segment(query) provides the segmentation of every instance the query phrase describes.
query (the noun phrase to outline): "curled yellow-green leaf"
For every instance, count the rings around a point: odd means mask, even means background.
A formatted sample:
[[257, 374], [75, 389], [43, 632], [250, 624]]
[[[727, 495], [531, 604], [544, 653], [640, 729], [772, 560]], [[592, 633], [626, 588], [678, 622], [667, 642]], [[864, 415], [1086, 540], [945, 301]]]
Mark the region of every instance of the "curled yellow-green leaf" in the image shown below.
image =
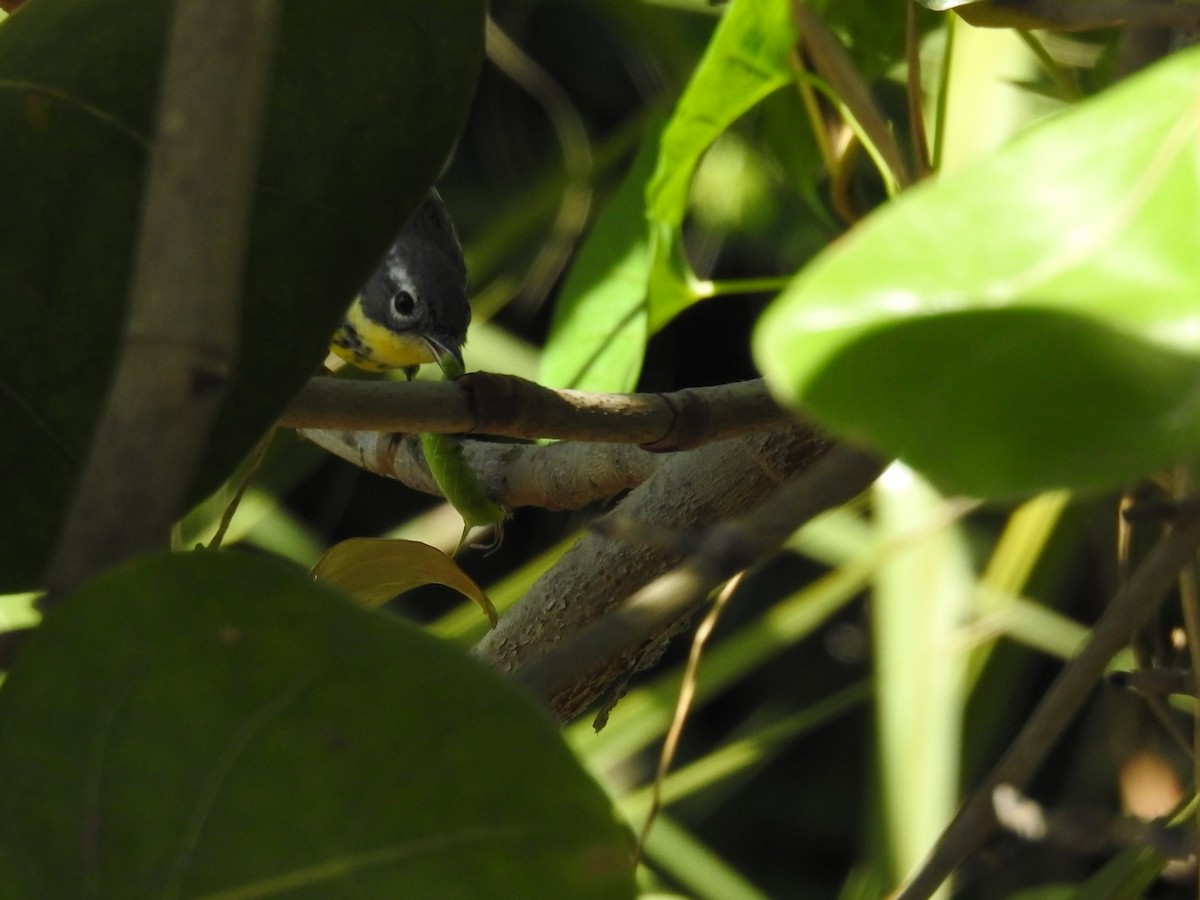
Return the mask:
[[493, 628], [499, 619], [495, 608], [483, 590], [465, 573], [451, 557], [434, 547], [417, 541], [355, 538], [335, 544], [318, 561], [311, 572], [318, 580], [338, 588], [366, 606], [377, 607], [409, 589], [431, 583], [441, 584], [459, 592], [476, 603], [486, 614]]

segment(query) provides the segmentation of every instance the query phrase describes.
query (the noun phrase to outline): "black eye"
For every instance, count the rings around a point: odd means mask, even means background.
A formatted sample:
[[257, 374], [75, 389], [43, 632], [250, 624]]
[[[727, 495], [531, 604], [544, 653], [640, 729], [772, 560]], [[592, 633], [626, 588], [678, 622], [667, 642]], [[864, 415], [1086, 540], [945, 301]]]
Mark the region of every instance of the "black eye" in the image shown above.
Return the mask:
[[402, 289], [393, 294], [391, 302], [393, 311], [398, 315], [402, 317], [411, 317], [415, 311], [416, 301], [413, 295], [408, 291]]

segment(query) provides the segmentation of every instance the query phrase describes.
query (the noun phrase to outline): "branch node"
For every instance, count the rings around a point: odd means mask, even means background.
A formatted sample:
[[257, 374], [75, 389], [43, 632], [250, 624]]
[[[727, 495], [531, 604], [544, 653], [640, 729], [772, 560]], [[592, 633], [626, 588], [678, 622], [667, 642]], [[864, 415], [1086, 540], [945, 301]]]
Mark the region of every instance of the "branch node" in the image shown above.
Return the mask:
[[668, 430], [663, 436], [654, 441], [641, 444], [641, 448], [649, 452], [661, 453], [692, 449], [702, 444], [709, 429], [709, 407], [702, 395], [694, 390], [683, 390], [671, 394], [661, 393], [655, 394], [671, 410], [672, 416]]

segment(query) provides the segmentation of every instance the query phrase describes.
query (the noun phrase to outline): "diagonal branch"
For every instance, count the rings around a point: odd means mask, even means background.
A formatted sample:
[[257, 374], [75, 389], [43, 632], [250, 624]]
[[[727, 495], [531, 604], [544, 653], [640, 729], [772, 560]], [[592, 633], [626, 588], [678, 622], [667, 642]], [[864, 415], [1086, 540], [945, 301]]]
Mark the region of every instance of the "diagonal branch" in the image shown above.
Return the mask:
[[[588, 684], [595, 670], [605, 671], [612, 660], [627, 658], [657, 637], [672, 634], [675, 626], [693, 613], [719, 584], [774, 552], [802, 524], [822, 512], [851, 500], [874, 482], [885, 463], [871, 454], [840, 444], [806, 467], [802, 467], [784, 484], [735, 521], [716, 523], [702, 532], [692, 553], [679, 565], [662, 574], [598, 620], [588, 624], [541, 655], [512, 667], [517, 679], [539, 697], [549, 699], [558, 715], [566, 717], [576, 708], [561, 706], [563, 696], [574, 699], [580, 683]], [[608, 549], [617, 552], [634, 553], [627, 543], [608, 540]], [[628, 515], [622, 507], [616, 515]]]
[[[616, 640], [606, 638], [577, 660], [567, 658], [593, 639], [586, 636], [593, 623], [606, 619], [636, 593], [680, 564], [681, 553], [658, 544], [618, 541], [594, 532], [580, 539], [475, 648], [474, 653], [487, 664], [537, 685], [537, 692], [563, 721], [580, 714], [634, 671], [652, 661], [695, 604], [694, 596], [674, 607], [657, 609], [650, 618], [641, 618], [640, 606], [631, 624], [619, 613]], [[704, 529], [747, 512], [772, 497], [772, 506], [788, 524], [772, 529], [764, 518], [747, 554], [735, 557], [742, 566], [785, 537], [805, 514], [796, 495], [779, 488], [800, 472], [822, 469], [819, 461], [830, 452], [831, 441], [805, 426], [794, 425], [768, 433], [714, 443], [696, 450], [670, 455], [644, 484], [630, 493], [617, 509], [617, 515], [663, 530]], [[845, 499], [869, 483], [873, 474], [859, 479], [851, 489], [846, 480], [809, 479], [813, 512]], [[715, 583], [708, 573], [697, 584], [701, 599]], [[573, 647], [571, 651], [559, 651], [561, 644]], [[836, 450], [834, 459], [851, 451]]]

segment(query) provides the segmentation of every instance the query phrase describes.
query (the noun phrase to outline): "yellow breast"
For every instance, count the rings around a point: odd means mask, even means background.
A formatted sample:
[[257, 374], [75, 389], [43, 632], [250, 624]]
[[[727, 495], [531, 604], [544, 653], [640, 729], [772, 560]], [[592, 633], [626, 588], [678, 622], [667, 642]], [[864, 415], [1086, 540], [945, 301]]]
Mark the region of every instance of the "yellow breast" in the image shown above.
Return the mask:
[[348, 362], [366, 370], [379, 372], [394, 369], [404, 369], [435, 361], [425, 341], [413, 333], [394, 331], [364, 316], [360, 304], [356, 301], [331, 341], [330, 350]]

